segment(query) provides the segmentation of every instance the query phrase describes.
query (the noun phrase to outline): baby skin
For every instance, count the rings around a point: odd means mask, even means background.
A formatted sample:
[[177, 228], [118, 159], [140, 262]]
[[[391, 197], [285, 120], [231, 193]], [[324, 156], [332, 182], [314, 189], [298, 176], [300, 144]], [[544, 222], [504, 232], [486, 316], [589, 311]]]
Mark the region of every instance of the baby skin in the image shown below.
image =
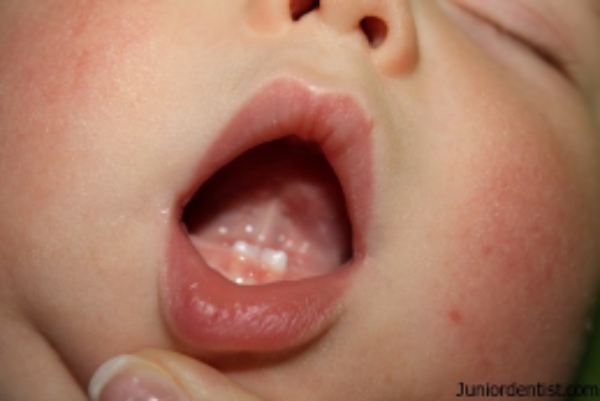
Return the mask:
[[0, 0], [0, 400], [85, 400], [119, 400], [137, 392], [138, 399], [301, 400], [448, 400], [460, 392], [459, 384], [569, 384], [581, 357], [600, 278], [600, 11], [598, 1], [450, 0], [227, 0], [46, 0]]

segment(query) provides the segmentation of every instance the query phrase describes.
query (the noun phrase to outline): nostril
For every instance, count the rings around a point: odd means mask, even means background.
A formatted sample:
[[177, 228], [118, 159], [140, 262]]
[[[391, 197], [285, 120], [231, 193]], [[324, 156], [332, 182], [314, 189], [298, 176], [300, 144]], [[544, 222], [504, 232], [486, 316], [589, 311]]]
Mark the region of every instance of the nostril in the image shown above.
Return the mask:
[[297, 21], [303, 17], [303, 16], [320, 7], [320, 0], [290, 0], [290, 8], [291, 16], [294, 21]]
[[370, 16], [363, 18], [360, 22], [360, 26], [371, 47], [374, 48], [378, 48], [385, 40], [387, 36], [388, 32], [388, 28], [386, 23], [382, 19], [377, 17]]

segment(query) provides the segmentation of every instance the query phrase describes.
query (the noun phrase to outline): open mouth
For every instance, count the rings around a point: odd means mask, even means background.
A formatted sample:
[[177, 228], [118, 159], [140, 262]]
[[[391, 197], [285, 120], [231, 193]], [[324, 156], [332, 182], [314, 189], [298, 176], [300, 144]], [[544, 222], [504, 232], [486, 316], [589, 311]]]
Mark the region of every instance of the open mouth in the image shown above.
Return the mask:
[[202, 356], [226, 353], [280, 351], [303, 344], [326, 332], [341, 314], [343, 295], [349, 287], [355, 272], [364, 266], [372, 196], [372, 124], [365, 112], [350, 95], [321, 92], [293, 80], [283, 79], [274, 82], [248, 101], [226, 126], [197, 168], [194, 180], [178, 200], [182, 212], [173, 221], [161, 294], [167, 321], [173, 333], [191, 352]]
[[336, 174], [316, 143], [303, 141], [295, 135], [263, 144], [249, 150], [221, 169], [205, 183], [186, 207], [183, 220], [193, 243], [209, 266], [237, 284], [254, 285], [287, 280], [299, 280], [331, 273], [343, 268], [352, 257], [351, 226], [342, 189]]

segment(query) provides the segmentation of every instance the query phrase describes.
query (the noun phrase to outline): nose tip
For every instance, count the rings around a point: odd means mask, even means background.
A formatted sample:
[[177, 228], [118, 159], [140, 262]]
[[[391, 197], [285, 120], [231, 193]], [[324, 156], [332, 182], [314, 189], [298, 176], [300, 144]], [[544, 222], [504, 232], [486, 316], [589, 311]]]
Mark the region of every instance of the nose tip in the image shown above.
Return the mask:
[[418, 47], [416, 35], [416, 29], [408, 1], [404, 0], [320, 0], [320, 13], [324, 22], [342, 34], [360, 33], [370, 48], [370, 55], [377, 66], [386, 73], [395, 75], [408, 73], [414, 68], [418, 60]]

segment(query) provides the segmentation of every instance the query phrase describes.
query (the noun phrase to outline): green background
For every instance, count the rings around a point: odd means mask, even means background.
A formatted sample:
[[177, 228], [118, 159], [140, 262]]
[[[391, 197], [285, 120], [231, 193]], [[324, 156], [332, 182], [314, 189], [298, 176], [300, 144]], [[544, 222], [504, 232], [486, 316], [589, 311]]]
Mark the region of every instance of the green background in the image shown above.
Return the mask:
[[[596, 385], [600, 387], [600, 308], [597, 308], [595, 316], [595, 325], [594, 323], [595, 332], [590, 339], [590, 343], [587, 354], [582, 367], [581, 373], [576, 383], [584, 385]], [[584, 397], [574, 399], [577, 401], [591, 400], [593, 399], [600, 400], [600, 398]]]

